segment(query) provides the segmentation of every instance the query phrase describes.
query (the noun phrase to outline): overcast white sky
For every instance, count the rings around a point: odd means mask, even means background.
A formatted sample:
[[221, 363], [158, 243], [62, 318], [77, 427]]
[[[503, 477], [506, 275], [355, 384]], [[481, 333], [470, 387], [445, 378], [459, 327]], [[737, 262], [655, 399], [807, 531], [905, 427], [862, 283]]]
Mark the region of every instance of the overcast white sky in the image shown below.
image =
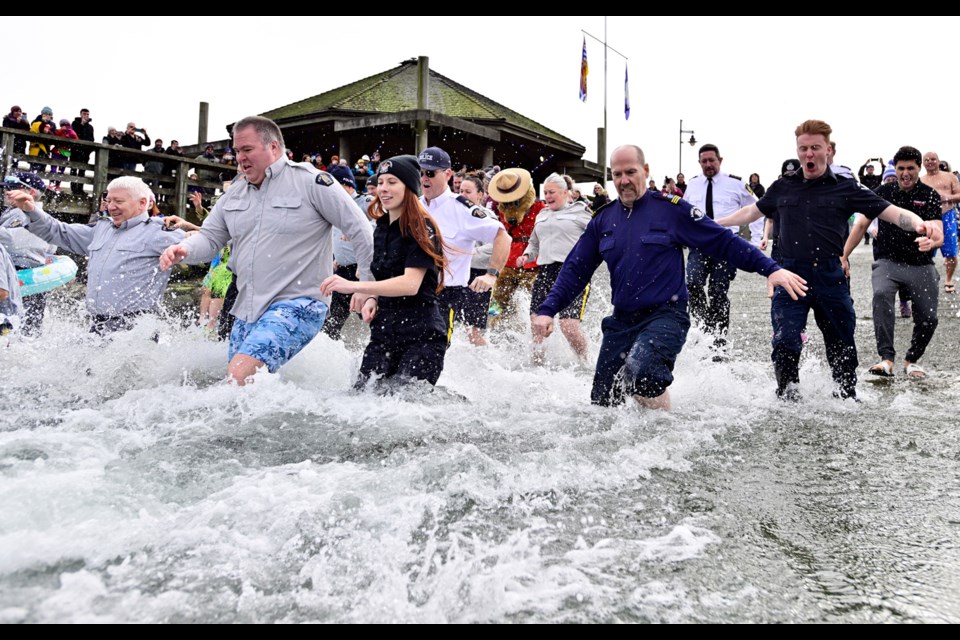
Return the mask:
[[[81, 107], [90, 107], [98, 140], [110, 125], [120, 128], [132, 120], [166, 142], [175, 137], [184, 145], [197, 142], [197, 110], [201, 100], [210, 103], [210, 138], [223, 139], [227, 123], [311, 96], [393, 67], [410, 57], [429, 56], [431, 68], [585, 145], [587, 159], [596, 160], [596, 132], [603, 120], [603, 47], [587, 37], [590, 70], [586, 104], [577, 99], [583, 30], [603, 38], [604, 17], [471, 17], [466, 15], [446, 18], [392, 17], [221, 17], [43, 18], [41, 30], [51, 38], [49, 50], [32, 37], [30, 50], [6, 62], [32, 70], [4, 81], [0, 109], [19, 103], [32, 119], [43, 106], [52, 106], [56, 119], [76, 117]], [[793, 128], [807, 118], [820, 118], [832, 124], [840, 162], [856, 169], [869, 157], [891, 158], [898, 146], [911, 144], [960, 166], [956, 40], [960, 17], [837, 18], [611, 17], [607, 21], [608, 43], [630, 59], [631, 120], [623, 120], [623, 59], [609, 55], [609, 149], [626, 142], [642, 146], [657, 182], [678, 172], [679, 120], [703, 143], [717, 143], [724, 158], [723, 170], [745, 177], [756, 171], [765, 185], [778, 173], [781, 161], [795, 155]], [[8, 33], [38, 33], [37, 17], [4, 17]], [[683, 144], [683, 169], [688, 178], [699, 173], [695, 149]], [[69, 36], [79, 27], [88, 34], [82, 39]]]

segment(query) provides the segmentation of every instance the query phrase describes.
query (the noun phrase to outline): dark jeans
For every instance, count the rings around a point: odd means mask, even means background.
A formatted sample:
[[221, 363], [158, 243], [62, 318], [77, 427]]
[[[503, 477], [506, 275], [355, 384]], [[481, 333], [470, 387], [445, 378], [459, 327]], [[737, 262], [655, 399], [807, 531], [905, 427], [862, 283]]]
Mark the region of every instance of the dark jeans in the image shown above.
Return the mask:
[[33, 337], [42, 335], [43, 329], [43, 322], [46, 305], [47, 293], [42, 293], [34, 295], [23, 297], [23, 306], [24, 310], [21, 331], [24, 335]]
[[687, 285], [689, 293], [689, 307], [691, 316], [703, 324], [704, 328], [715, 337], [715, 344], [720, 345], [725, 343], [725, 335], [729, 327], [730, 305], [728, 294], [730, 286], [737, 273], [737, 268], [722, 260], [711, 257], [696, 249], [690, 249], [687, 262]]
[[[155, 314], [156, 311], [145, 310], [114, 315], [94, 315], [91, 319], [92, 322], [90, 332], [105, 337], [113, 333], [120, 331], [128, 331], [132, 329], [140, 317], [150, 314]], [[159, 339], [159, 335], [154, 335], [153, 339], [155, 342]]]
[[[323, 333], [335, 340], [341, 339], [342, 328], [350, 314], [350, 308], [351, 294], [336, 293], [332, 294], [329, 312], [322, 329]], [[335, 271], [335, 275], [351, 281], [358, 281], [357, 270], [357, 264], [351, 265], [340, 265]]]
[[678, 301], [631, 313], [616, 311], [601, 322], [603, 337], [598, 358], [591, 396], [592, 403], [607, 406], [620, 404], [624, 401], [626, 393], [651, 398], [659, 397], [673, 381], [672, 370], [685, 341], [690, 325], [686, 301]]
[[806, 279], [808, 288], [807, 295], [794, 301], [782, 287], [776, 288], [771, 307], [771, 318], [774, 332], [772, 357], [778, 384], [778, 392], [782, 392], [791, 383], [799, 383], [799, 361], [802, 348], [801, 334], [806, 327], [809, 310], [813, 310], [816, 323], [822, 333], [832, 376], [843, 395], [854, 396], [857, 379], [856, 369], [859, 363], [854, 335], [856, 319], [849, 287], [838, 258], [815, 261], [803, 261], [784, 258], [781, 265]]
[[224, 304], [218, 319], [217, 335], [219, 340], [224, 341], [228, 341], [234, 325], [235, 318], [231, 312], [236, 300], [238, 294], [237, 283], [237, 277], [235, 274], [224, 297]]

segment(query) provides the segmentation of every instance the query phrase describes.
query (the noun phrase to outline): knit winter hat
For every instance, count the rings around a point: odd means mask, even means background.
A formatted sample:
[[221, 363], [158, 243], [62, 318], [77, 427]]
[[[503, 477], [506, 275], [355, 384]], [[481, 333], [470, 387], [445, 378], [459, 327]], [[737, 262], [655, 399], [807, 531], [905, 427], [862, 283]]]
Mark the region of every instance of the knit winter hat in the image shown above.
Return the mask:
[[409, 189], [418, 195], [421, 195], [420, 170], [420, 164], [416, 156], [409, 155], [400, 155], [388, 159], [380, 163], [377, 171], [378, 175], [395, 175]]
[[892, 177], [896, 177], [896, 172], [894, 166], [890, 163], [885, 169], [882, 175], [882, 181], [885, 182], [888, 178]]
[[45, 106], [41, 111], [41, 115], [53, 115], [53, 111], [52, 110], [49, 106]]
[[356, 189], [356, 183], [351, 171], [346, 167], [336, 165], [329, 168], [328, 173], [336, 179], [341, 184], [346, 184]]

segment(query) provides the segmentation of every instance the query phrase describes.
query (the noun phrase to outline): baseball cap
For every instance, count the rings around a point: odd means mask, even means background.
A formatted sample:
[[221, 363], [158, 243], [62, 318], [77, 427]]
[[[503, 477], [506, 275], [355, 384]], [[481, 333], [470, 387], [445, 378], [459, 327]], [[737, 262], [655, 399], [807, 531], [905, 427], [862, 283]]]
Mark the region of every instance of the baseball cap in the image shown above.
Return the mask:
[[351, 171], [347, 167], [339, 165], [334, 165], [329, 168], [328, 173], [336, 179], [339, 183], [348, 185], [356, 189], [356, 183]]
[[30, 172], [14, 172], [7, 177], [17, 179], [15, 180], [4, 180], [3, 186], [7, 188], [18, 189], [22, 187], [17, 183], [19, 182], [37, 190], [42, 191], [46, 188], [46, 184], [36, 173]]
[[421, 168], [430, 170], [449, 169], [452, 165], [450, 157], [447, 153], [438, 147], [430, 147], [423, 150], [418, 157], [418, 161]]

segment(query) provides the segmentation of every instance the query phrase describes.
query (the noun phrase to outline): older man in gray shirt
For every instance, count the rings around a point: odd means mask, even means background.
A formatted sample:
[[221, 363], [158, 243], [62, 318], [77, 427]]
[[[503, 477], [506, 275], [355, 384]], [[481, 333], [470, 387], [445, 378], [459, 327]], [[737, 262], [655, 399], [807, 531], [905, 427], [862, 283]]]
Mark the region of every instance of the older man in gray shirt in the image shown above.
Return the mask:
[[264, 365], [273, 373], [298, 353], [321, 331], [331, 299], [320, 294], [320, 285], [332, 272], [332, 230], [335, 226], [351, 239], [358, 263], [358, 274], [361, 280], [371, 280], [370, 263], [373, 255], [372, 228], [361, 210], [331, 176], [306, 163], [294, 163], [286, 158], [282, 134], [275, 122], [265, 118], [250, 115], [234, 125], [234, 144], [241, 174], [217, 202], [199, 233], [168, 249], [159, 261], [163, 269], [185, 260], [193, 265], [210, 261], [228, 241], [233, 241], [230, 266], [236, 277], [238, 296], [231, 312], [236, 319], [230, 338], [228, 376], [242, 386]]
[[108, 184], [107, 209], [110, 217], [91, 225], [63, 223], [46, 214], [29, 190], [8, 192], [8, 200], [30, 218], [29, 230], [42, 239], [69, 252], [89, 256], [86, 307], [93, 320], [91, 332], [102, 334], [131, 327], [135, 318], [142, 314], [159, 312], [170, 273], [159, 270], [156, 260], [166, 249], [184, 238], [183, 231], [167, 231], [162, 222], [149, 216], [146, 210], [153, 194], [141, 178], [125, 176], [114, 180]]

